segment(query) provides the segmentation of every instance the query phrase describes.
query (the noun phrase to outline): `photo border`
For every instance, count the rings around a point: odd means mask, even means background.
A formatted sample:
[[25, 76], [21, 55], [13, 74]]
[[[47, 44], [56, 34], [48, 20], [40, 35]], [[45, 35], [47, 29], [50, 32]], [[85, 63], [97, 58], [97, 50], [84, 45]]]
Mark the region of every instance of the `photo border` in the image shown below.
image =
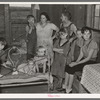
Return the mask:
[[[59, 100], [100, 100], [99, 97], [100, 99], [100, 94], [63, 94], [65, 95], [61, 94], [36, 94], [38, 95], [34, 94], [28, 94], [30, 95], [26, 94], [0, 94], [0, 100], [52, 100], [50, 99], [54, 100], [52, 99]], [[66, 4], [64, 3], [71, 4], [89, 4], [87, 3], [92, 4], [100, 4], [100, 0], [47, 0], [49, 1], [45, 0], [0, 0], [0, 4], [14, 3], [18, 4], [23, 3], [23, 2], [29, 4], [27, 3], [31, 4], [29, 3], [36, 4], [49, 4], [47, 3], [52, 4], [59, 4], [60, 1], [60, 4]], [[19, 99], [18, 97], [19, 95]], [[24, 99], [23, 97], [24, 95]], [[25, 96], [26, 95], [28, 96]], [[35, 96], [32, 96], [33, 95]]]

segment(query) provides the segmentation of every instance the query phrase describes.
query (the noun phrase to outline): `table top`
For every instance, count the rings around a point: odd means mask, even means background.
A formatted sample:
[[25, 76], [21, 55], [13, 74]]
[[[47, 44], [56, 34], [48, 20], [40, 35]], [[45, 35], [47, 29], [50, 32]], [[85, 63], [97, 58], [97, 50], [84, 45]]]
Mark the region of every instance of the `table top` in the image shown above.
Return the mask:
[[91, 65], [86, 65], [83, 70], [81, 81], [81, 84], [91, 93], [100, 93], [100, 64], [89, 64]]

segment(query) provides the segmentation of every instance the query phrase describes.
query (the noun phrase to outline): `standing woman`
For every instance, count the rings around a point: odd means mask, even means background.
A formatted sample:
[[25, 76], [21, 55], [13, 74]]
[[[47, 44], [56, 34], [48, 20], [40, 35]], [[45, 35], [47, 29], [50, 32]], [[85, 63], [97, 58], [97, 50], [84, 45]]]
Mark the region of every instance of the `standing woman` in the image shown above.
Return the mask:
[[76, 32], [77, 28], [76, 27], [71, 20], [72, 17], [70, 12], [67, 11], [66, 8], [65, 8], [61, 15], [61, 18], [62, 22], [60, 26], [62, 29], [62, 27], [67, 29], [70, 41], [74, 41], [73, 40], [76, 35]]
[[27, 35], [26, 33], [27, 41], [27, 60], [28, 60], [34, 57], [36, 53], [37, 39], [36, 29], [35, 24], [35, 17], [32, 15], [28, 15], [27, 18], [28, 23], [26, 27], [26, 29]]
[[88, 27], [84, 27], [83, 29], [82, 27], [82, 32], [84, 40], [84, 43], [80, 51], [80, 54], [77, 60], [76, 61], [71, 63], [72, 64], [66, 65], [65, 73], [66, 71], [65, 81], [65, 85], [66, 87], [65, 88], [67, 93], [71, 93], [70, 92], [72, 89], [73, 80], [74, 76], [74, 73], [78, 71], [82, 71], [84, 66], [88, 64], [92, 64], [96, 63], [96, 61], [98, 50], [98, 46], [96, 42], [92, 39], [92, 35], [91, 31]]
[[[74, 40], [76, 38], [76, 34], [77, 28], [76, 27], [71, 20], [71, 16], [70, 12], [67, 11], [66, 8], [65, 8], [62, 13], [61, 16], [62, 24], [61, 22], [60, 28], [65, 28], [67, 30], [68, 34], [68, 39], [70, 43], [70, 46], [71, 44]], [[68, 54], [69, 57], [66, 58], [68, 58], [67, 61], [68, 64], [72, 62], [70, 61], [72, 61], [74, 57], [72, 55], [73, 53], [72, 52], [74, 48], [72, 45], [70, 48], [69, 56]]]
[[59, 30], [56, 25], [55, 25], [52, 23], [50, 23], [50, 19], [47, 13], [46, 12], [42, 12], [40, 15], [40, 22], [36, 24], [38, 25], [36, 26], [37, 32], [37, 46], [43, 46], [47, 48], [48, 50], [47, 49], [48, 53], [49, 58], [50, 57], [51, 63], [52, 65], [53, 59], [53, 38], [55, 37], [52, 37], [53, 33], [53, 31], [54, 31], [58, 32]]

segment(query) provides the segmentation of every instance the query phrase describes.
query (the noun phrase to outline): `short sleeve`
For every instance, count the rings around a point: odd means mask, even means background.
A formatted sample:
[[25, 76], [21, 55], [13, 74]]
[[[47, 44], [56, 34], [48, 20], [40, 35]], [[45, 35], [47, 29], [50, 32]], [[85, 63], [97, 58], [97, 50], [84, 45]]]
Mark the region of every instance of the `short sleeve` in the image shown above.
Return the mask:
[[74, 32], [76, 34], [77, 29], [75, 25], [73, 23], [71, 26], [71, 32]]
[[98, 49], [98, 46], [96, 42], [94, 41], [92, 41], [89, 47], [91, 49]]

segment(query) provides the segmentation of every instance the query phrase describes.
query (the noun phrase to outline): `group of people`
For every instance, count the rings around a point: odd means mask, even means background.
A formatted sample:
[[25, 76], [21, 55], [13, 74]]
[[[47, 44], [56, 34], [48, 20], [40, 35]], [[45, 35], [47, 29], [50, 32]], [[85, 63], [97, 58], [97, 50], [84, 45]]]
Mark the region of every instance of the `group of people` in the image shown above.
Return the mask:
[[[69, 11], [64, 10], [61, 15], [61, 21], [60, 28], [58, 28], [55, 24], [51, 23], [50, 19], [47, 13], [45, 12], [41, 13], [40, 16], [40, 22], [36, 23], [35, 21], [35, 17], [32, 15], [28, 15], [27, 18], [28, 23], [26, 27], [26, 32], [27, 32], [26, 36], [27, 48], [27, 60], [28, 60], [35, 57], [36, 56], [37, 48], [40, 46], [47, 48], [48, 56], [50, 59], [51, 70], [50, 70], [53, 77], [53, 88], [51, 88], [51, 89], [59, 91], [63, 91], [63, 89], [66, 93], [70, 93], [72, 90], [72, 86], [74, 77], [74, 73], [78, 71], [82, 71], [84, 66], [88, 64], [92, 64], [96, 63], [97, 54], [99, 49], [97, 44], [92, 37], [92, 33], [90, 29], [88, 27], [84, 27], [81, 29], [77, 29], [75, 25], [71, 22], [71, 15]], [[0, 53], [4, 47], [5, 43], [1, 38], [0, 43]]]

